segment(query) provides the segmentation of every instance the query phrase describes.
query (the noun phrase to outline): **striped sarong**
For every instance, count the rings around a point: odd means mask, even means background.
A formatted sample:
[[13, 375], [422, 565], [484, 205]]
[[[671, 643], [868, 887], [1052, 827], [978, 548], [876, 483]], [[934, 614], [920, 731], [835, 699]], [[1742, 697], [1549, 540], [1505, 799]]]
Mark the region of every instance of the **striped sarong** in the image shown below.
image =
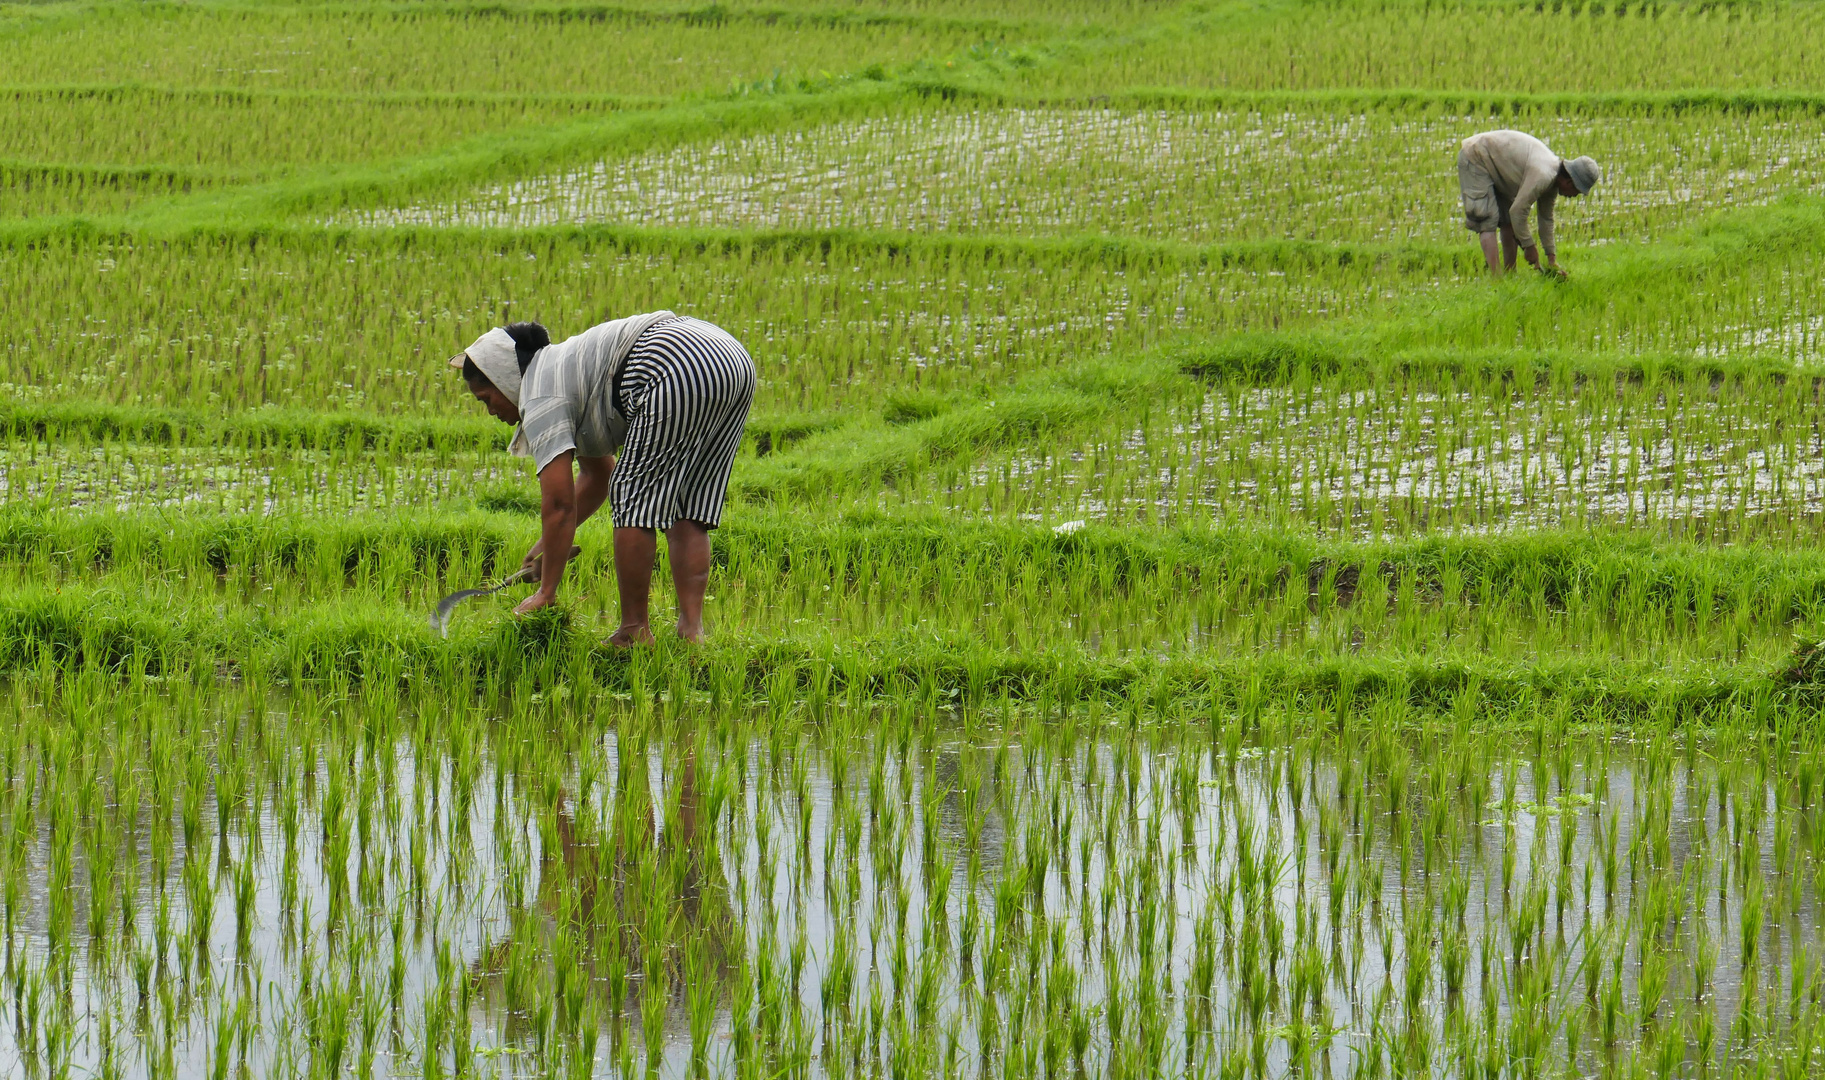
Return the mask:
[[712, 529], [719, 525], [730, 474], [757, 382], [753, 361], [740, 343], [721, 328], [699, 319], [681, 318], [660, 323], [643, 333], [627, 356], [614, 386], [616, 404], [628, 422], [626, 441], [610, 482], [609, 502], [615, 526], [667, 530], [681, 517]]

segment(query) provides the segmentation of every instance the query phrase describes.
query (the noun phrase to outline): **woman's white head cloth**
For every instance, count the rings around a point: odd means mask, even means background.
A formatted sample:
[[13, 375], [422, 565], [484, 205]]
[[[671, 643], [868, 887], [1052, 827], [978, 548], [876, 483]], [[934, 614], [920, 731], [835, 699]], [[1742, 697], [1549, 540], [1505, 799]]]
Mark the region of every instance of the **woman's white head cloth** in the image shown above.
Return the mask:
[[505, 329], [497, 327], [481, 335], [465, 351], [450, 358], [449, 367], [462, 369], [465, 358], [473, 363], [494, 386], [515, 406], [519, 406], [522, 381], [515, 342]]

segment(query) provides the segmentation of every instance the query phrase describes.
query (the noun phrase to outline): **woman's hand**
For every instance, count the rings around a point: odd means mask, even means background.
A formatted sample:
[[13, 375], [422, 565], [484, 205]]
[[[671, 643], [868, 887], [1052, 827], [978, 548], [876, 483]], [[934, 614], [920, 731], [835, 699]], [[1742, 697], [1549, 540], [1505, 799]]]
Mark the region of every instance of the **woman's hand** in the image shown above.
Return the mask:
[[538, 569], [543, 551], [543, 538], [541, 537], [528, 551], [521, 564], [521, 570], [527, 572], [531, 580], [537, 580], [539, 575]]
[[540, 588], [513, 609], [513, 614], [517, 616], [524, 616], [546, 607], [553, 605], [556, 601], [555, 591], [549, 591], [544, 588]]

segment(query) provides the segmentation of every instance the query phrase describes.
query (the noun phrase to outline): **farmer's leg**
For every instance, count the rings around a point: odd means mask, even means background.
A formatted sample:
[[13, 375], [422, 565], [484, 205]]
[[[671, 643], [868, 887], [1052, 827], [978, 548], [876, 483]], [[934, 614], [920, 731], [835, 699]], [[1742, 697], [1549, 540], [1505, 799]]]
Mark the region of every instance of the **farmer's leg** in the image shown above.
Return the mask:
[[677, 598], [678, 611], [677, 630], [680, 637], [688, 641], [700, 641], [703, 637], [702, 613], [710, 566], [711, 546], [709, 530], [701, 523], [680, 517], [667, 533], [668, 551]]
[[701, 437], [691, 456], [682, 459], [677, 489], [678, 513], [667, 536], [678, 599], [678, 632], [685, 640], [696, 641], [703, 637], [702, 608], [709, 573], [711, 549], [710, 532], [719, 525], [729, 480], [755, 386], [754, 365], [739, 342], [717, 327], [694, 326], [694, 365], [699, 374]]
[[1477, 235], [1488, 267], [1493, 277], [1500, 278], [1502, 271], [1498, 255], [1497, 230], [1500, 225], [1500, 211], [1493, 189], [1493, 180], [1486, 169], [1466, 150], [1461, 150], [1457, 161], [1465, 228]]
[[1498, 240], [1496, 232], [1484, 232], [1479, 234], [1480, 243], [1490, 272], [1497, 277], [1502, 276], [1502, 266], [1499, 260]]
[[621, 607], [620, 626], [608, 643], [623, 646], [652, 641], [649, 612], [651, 581], [657, 552], [657, 533], [672, 526], [677, 482], [675, 461], [681, 440], [688, 432], [688, 411], [671, 379], [666, 355], [652, 347], [649, 336], [642, 339], [624, 361], [622, 401], [630, 421], [625, 443], [610, 481], [609, 502], [615, 524], [616, 577]]
[[1503, 224], [1501, 228], [1501, 237], [1504, 269], [1511, 270], [1515, 268], [1518, 248], [1518, 242], [1510, 224]]
[[655, 529], [635, 527], [617, 527], [614, 531], [615, 567], [621, 614], [620, 626], [608, 641], [615, 645], [629, 645], [653, 641], [649, 623], [650, 590], [657, 549]]

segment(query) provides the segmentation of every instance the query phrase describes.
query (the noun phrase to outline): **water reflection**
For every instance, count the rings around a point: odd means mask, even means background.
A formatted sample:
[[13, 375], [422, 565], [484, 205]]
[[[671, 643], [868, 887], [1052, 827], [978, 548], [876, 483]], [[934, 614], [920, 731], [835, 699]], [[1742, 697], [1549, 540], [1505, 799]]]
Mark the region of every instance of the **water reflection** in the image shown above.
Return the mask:
[[1247, 707], [1154, 732], [1090, 715], [950, 715], [934, 725], [904, 710], [831, 715], [818, 723], [678, 706], [499, 719], [471, 708], [429, 713], [348, 701], [259, 711], [154, 697], [135, 703], [142, 720], [97, 724], [18, 699], [1, 748], [7, 932], [1, 1064], [24, 1074], [182, 1075], [465, 1072], [479, 1075], [972, 1074], [1461, 1074], [1466, 1061], [1506, 1069], [1596, 1072], [1644, 1055], [1677, 1068], [1809, 1054], [1820, 989], [1817, 876], [1825, 846], [1816, 763], [1745, 729], [1631, 741], [1561, 729], [1481, 735], [1461, 717], [1433, 717], [1423, 737], [1399, 700], [1356, 709]]

